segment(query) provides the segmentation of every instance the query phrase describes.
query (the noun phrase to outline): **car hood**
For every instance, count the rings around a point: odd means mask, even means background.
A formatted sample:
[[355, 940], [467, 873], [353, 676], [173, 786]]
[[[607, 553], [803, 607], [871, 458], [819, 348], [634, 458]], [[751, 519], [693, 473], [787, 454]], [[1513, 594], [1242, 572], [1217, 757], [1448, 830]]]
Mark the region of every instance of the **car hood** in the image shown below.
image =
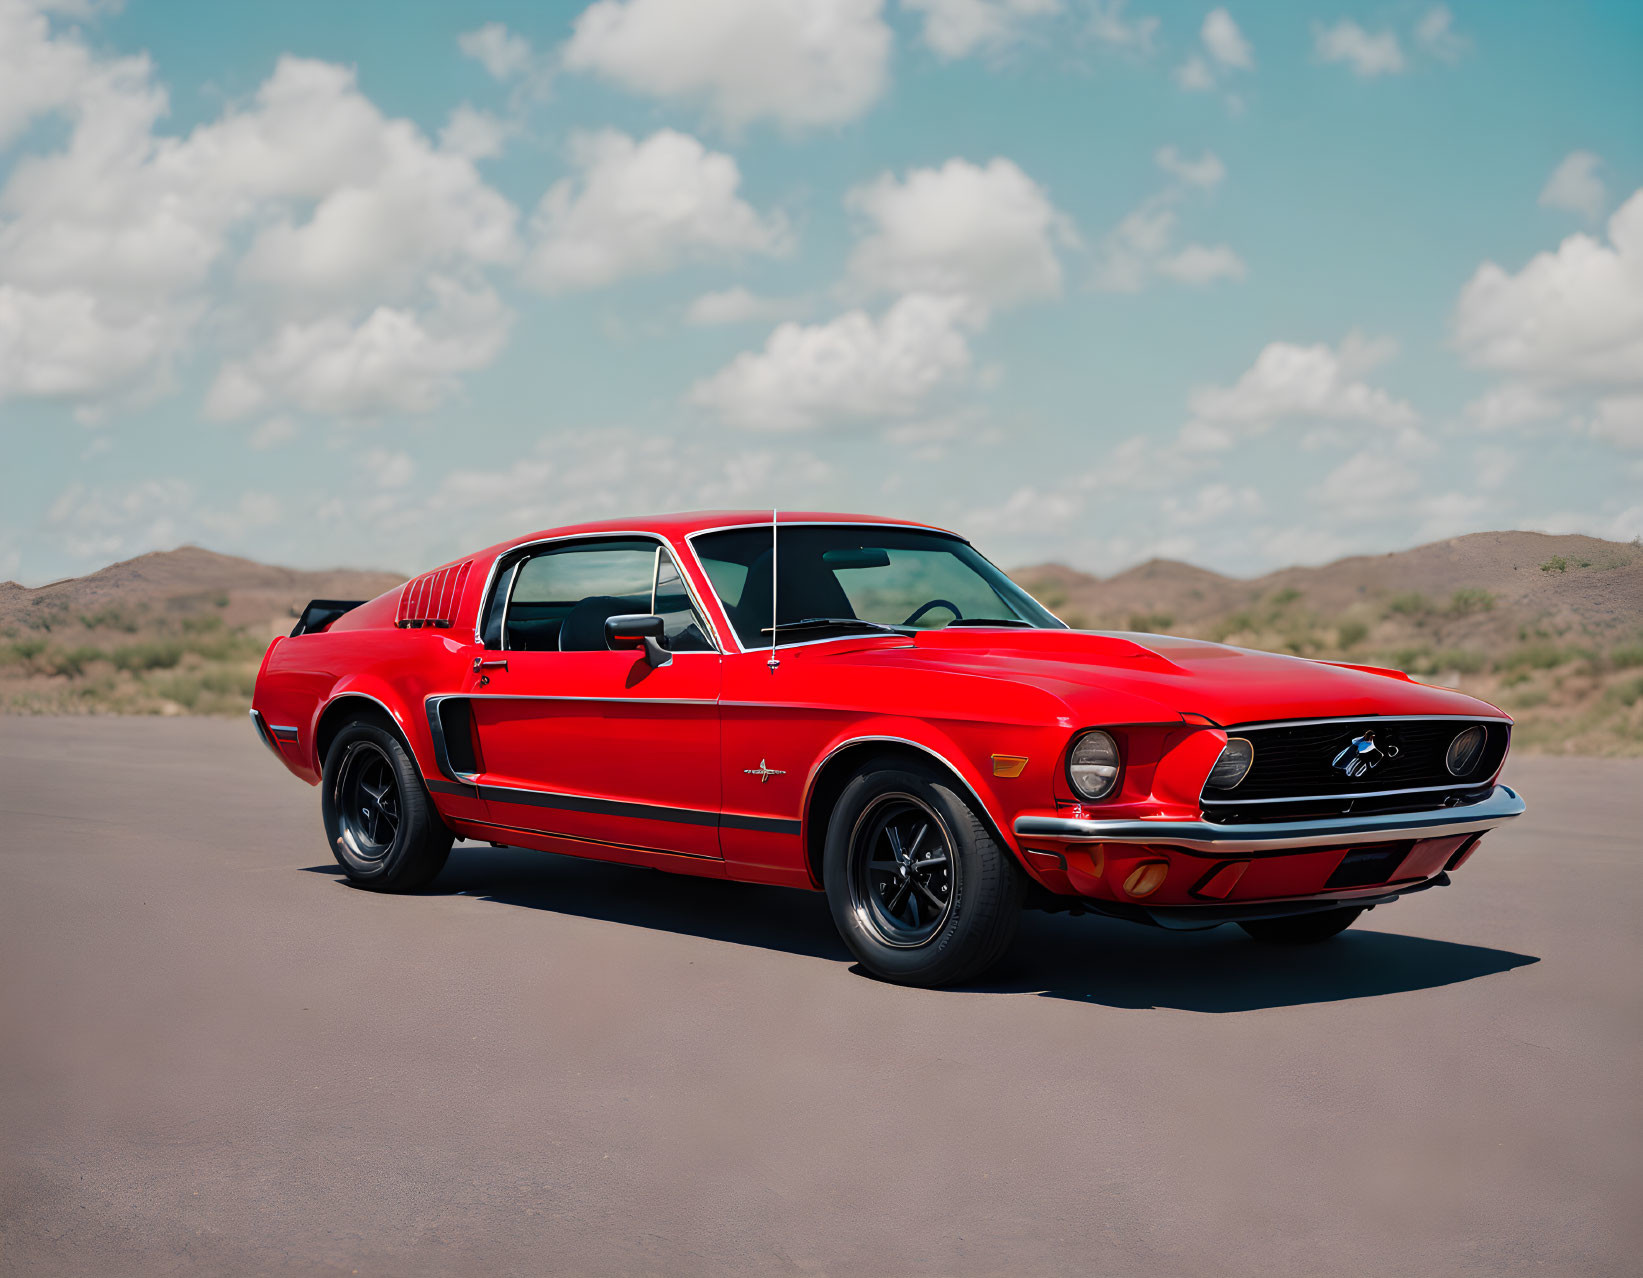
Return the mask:
[[1188, 639], [1136, 633], [954, 628], [918, 633], [911, 644], [857, 649], [850, 658], [930, 668], [1030, 685], [1062, 699], [1082, 721], [1124, 722], [1167, 721], [1186, 714], [1201, 715], [1221, 726], [1283, 719], [1391, 714], [1501, 715], [1493, 706], [1463, 694], [1414, 682], [1401, 672], [1330, 663]]

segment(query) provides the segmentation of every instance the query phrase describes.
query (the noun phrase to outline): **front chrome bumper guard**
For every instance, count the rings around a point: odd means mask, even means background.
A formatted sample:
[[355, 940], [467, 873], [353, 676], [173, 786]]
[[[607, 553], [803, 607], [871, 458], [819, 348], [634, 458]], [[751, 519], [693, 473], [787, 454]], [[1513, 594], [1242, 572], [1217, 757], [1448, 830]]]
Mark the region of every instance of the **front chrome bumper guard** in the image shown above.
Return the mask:
[[1498, 784], [1484, 800], [1471, 804], [1426, 812], [1367, 814], [1273, 823], [1217, 824], [1200, 820], [1106, 820], [1023, 815], [1012, 826], [1017, 837], [1054, 839], [1065, 842], [1106, 842], [1171, 846], [1213, 854], [1237, 854], [1340, 845], [1440, 838], [1475, 833], [1496, 827], [1524, 813], [1526, 804], [1512, 788]]

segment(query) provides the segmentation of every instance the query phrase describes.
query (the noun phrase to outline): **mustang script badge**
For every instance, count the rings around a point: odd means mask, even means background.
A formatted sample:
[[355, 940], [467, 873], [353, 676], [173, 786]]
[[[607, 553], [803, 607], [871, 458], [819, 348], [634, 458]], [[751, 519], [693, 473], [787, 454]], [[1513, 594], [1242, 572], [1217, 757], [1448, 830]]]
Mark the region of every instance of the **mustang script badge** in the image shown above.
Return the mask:
[[745, 774], [757, 776], [762, 784], [766, 783], [772, 776], [785, 775], [785, 770], [768, 768], [765, 758], [761, 758], [758, 768], [743, 769]]
[[1333, 758], [1332, 767], [1351, 778], [1363, 777], [1386, 760], [1397, 756], [1399, 749], [1395, 744], [1388, 743], [1384, 747], [1377, 743], [1374, 730], [1370, 729], [1354, 739]]

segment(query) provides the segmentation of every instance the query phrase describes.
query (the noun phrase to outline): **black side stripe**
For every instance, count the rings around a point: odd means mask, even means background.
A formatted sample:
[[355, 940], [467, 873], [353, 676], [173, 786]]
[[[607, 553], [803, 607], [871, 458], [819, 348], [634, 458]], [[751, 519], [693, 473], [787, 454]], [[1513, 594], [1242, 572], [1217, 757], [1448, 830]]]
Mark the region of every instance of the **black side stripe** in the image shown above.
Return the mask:
[[425, 777], [425, 783], [432, 792], [481, 798], [487, 801], [601, 815], [622, 816], [700, 826], [739, 829], [797, 836], [802, 828], [799, 820], [678, 808], [500, 786], [469, 786]]

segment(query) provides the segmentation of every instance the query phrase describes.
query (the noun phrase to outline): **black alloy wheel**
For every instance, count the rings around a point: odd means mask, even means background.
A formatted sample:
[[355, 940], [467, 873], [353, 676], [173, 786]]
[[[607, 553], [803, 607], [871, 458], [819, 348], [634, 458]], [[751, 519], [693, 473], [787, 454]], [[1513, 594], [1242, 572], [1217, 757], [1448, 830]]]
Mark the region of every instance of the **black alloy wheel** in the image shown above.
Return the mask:
[[966, 981], [991, 967], [1006, 951], [1018, 925], [1028, 880], [1010, 850], [999, 842], [979, 805], [958, 780], [940, 766], [900, 753], [867, 758], [828, 811], [821, 870], [830, 909], [841, 936], [867, 973], [882, 979], [915, 986], [933, 987]]
[[335, 783], [337, 812], [342, 835], [352, 853], [363, 862], [380, 861], [392, 847], [399, 828], [401, 804], [397, 782], [390, 760], [380, 746], [370, 740], [359, 740], [350, 745], [342, 760]]
[[851, 907], [864, 924], [886, 945], [905, 949], [927, 943], [944, 925], [951, 911], [954, 883], [954, 865], [950, 841], [940, 818], [929, 806], [910, 794], [890, 793], [877, 797], [857, 820], [851, 847]]
[[349, 880], [360, 886], [388, 892], [414, 891], [428, 884], [444, 866], [455, 836], [438, 813], [424, 784], [420, 768], [385, 716], [364, 715], [342, 726], [328, 748], [323, 768], [322, 813], [331, 850]]

